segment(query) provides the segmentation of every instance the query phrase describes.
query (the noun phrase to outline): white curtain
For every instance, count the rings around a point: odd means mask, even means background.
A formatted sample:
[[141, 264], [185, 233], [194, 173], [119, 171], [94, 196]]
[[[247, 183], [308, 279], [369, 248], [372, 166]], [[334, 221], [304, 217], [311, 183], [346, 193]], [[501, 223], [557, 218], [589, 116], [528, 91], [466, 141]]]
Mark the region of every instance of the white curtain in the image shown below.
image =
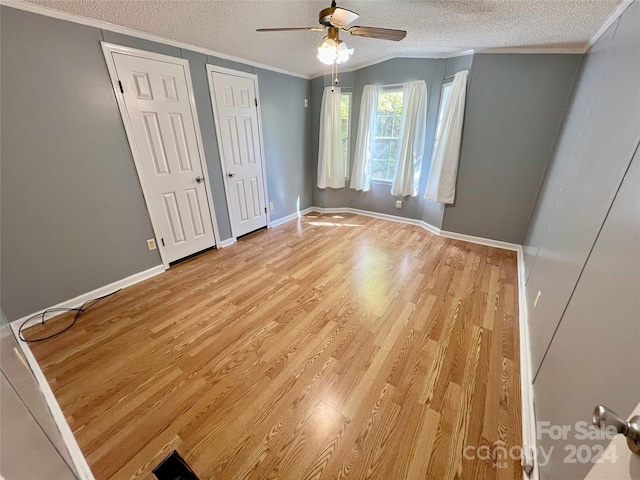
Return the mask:
[[462, 127], [463, 125], [468, 71], [461, 71], [456, 74], [453, 81], [447, 103], [443, 107], [441, 132], [435, 147], [424, 198], [445, 204], [454, 203], [456, 181], [459, 159]]
[[378, 86], [366, 85], [363, 90], [359, 115], [359, 121], [355, 153], [350, 185], [351, 189], [366, 191], [370, 190], [370, 163], [373, 150], [373, 145], [375, 134], [375, 126], [379, 88]]
[[341, 101], [341, 89], [338, 87], [326, 87], [323, 94], [321, 108], [319, 139], [318, 169], [317, 176], [317, 187], [323, 189], [328, 188], [345, 188], [345, 174], [343, 152], [342, 148], [341, 119], [340, 107]]
[[403, 84], [403, 107], [399, 143], [399, 155], [391, 190], [392, 195], [410, 196], [414, 197], [418, 194], [421, 169], [425, 140], [425, 134], [427, 114], [427, 86], [425, 81], [415, 81]]

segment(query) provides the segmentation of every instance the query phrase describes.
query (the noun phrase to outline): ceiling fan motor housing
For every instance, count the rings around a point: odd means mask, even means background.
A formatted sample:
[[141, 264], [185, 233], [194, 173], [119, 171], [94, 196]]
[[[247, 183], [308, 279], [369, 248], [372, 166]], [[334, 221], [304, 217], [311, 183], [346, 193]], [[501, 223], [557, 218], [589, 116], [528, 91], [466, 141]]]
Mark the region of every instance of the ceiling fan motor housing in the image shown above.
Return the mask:
[[336, 9], [336, 7], [329, 7], [320, 11], [319, 16], [319, 22], [320, 24], [325, 26], [330, 27], [332, 26], [331, 21], [332, 16]]

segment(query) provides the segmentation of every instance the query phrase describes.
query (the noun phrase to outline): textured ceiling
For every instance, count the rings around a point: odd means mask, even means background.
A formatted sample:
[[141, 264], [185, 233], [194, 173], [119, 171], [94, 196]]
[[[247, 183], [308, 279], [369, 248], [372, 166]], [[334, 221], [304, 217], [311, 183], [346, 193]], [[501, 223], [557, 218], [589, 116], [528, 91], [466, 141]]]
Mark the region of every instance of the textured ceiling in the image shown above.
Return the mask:
[[[575, 49], [584, 48], [617, 6], [621, 0], [471, 0], [461, 1], [439, 0], [418, 0], [356, 1], [344, 0], [337, 5], [359, 13], [360, 17], [353, 25], [406, 29], [408, 33], [404, 40], [397, 42], [341, 35], [349, 47], [355, 48], [355, 53], [345, 68], [367, 63], [386, 56], [444, 54], [472, 49], [521, 48], [550, 48]], [[257, 33], [254, 29], [287, 26], [317, 26], [319, 10], [329, 6], [331, 1], [211, 0], [200, 1], [188, 0], [27, 0], [31, 3], [77, 15], [103, 21], [305, 75], [317, 75], [327, 70], [315, 57], [316, 48], [323, 36], [320, 32]]]

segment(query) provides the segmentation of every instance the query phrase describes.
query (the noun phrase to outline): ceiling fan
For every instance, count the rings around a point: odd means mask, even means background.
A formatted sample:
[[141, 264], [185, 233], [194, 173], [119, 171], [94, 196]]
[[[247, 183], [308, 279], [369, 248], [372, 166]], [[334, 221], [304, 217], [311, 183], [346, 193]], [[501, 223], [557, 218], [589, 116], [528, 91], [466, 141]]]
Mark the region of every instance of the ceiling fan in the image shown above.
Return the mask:
[[323, 39], [318, 49], [317, 58], [323, 63], [329, 65], [342, 63], [348, 60], [349, 56], [353, 54], [353, 49], [348, 49], [344, 43], [339, 38], [339, 31], [341, 30], [352, 35], [395, 41], [399, 41], [405, 38], [407, 32], [403, 30], [361, 26], [348, 26], [360, 17], [356, 12], [337, 7], [335, 0], [332, 0], [331, 7], [320, 10], [319, 21], [321, 27], [293, 27], [256, 29], [260, 32], [301, 31], [324, 31], [328, 29], [328, 33]]

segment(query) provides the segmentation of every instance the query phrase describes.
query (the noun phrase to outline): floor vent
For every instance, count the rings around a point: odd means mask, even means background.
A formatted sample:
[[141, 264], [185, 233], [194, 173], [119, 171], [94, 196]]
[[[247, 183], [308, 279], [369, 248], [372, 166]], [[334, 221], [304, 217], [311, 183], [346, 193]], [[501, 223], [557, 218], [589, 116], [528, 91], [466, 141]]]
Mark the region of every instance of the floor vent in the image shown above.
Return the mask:
[[158, 480], [200, 480], [182, 457], [175, 450], [170, 454], [157, 466], [153, 469], [153, 473]]

